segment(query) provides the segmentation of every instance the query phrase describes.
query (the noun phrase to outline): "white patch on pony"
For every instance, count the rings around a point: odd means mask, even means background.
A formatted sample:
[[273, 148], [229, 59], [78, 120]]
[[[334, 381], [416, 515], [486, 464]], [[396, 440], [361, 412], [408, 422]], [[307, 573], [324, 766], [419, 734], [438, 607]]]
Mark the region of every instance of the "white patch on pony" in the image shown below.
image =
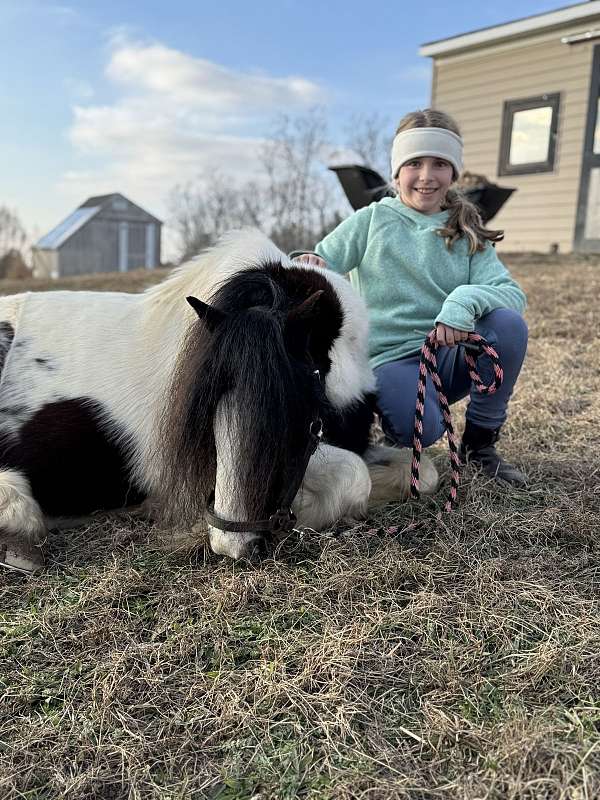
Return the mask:
[[[376, 507], [391, 502], [396, 502], [407, 499], [410, 495], [412, 450], [408, 448], [397, 448], [380, 445], [375, 445], [368, 448], [363, 457], [368, 467], [372, 482], [372, 488], [369, 500], [369, 507]], [[438, 486], [439, 479], [436, 467], [428, 456], [422, 453], [420, 469], [420, 493], [425, 495], [434, 493]]]
[[[224, 519], [233, 522], [239, 522], [247, 519], [247, 512], [241, 503], [235, 488], [239, 485], [236, 472], [236, 460], [235, 456], [239, 449], [237, 432], [235, 423], [237, 416], [233, 411], [227, 397], [225, 395], [218, 404], [214, 420], [214, 430], [217, 459], [214, 506], [215, 514]], [[261, 534], [250, 532], [236, 532], [224, 531], [209, 525], [209, 539], [211, 548], [215, 553], [228, 556], [233, 559], [250, 558], [253, 551], [263, 538]]]
[[371, 488], [371, 481], [367, 467], [359, 456], [349, 451], [322, 443], [313, 455], [306, 471], [303, 483], [293, 503], [293, 510], [297, 517], [299, 527], [309, 527], [315, 530], [324, 530], [341, 519], [350, 520], [362, 519], [366, 516], [368, 500]]
[[209, 538], [211, 550], [216, 554], [227, 556], [235, 560], [246, 558], [250, 559], [255, 548], [259, 543], [262, 537], [254, 533], [236, 533], [222, 530], [209, 526]]
[[36, 543], [45, 535], [46, 527], [43, 514], [39, 505], [32, 496], [31, 488], [28, 480], [22, 473], [16, 470], [0, 470], [0, 531], [12, 534], [21, 535], [29, 541]]
[[[185, 310], [190, 322], [196, 319], [195, 313], [185, 302], [185, 297], [192, 295], [205, 302], [209, 302], [215, 291], [236, 273], [257, 267], [262, 263], [270, 261], [281, 261], [291, 263], [272, 241], [257, 229], [253, 228], [227, 232], [216, 245], [203, 251], [200, 255], [186, 262], [174, 270], [166, 280], [146, 290], [143, 295], [145, 304], [149, 306], [156, 321], [161, 315], [164, 320], [177, 310]], [[182, 304], [188, 307], [183, 309]]]

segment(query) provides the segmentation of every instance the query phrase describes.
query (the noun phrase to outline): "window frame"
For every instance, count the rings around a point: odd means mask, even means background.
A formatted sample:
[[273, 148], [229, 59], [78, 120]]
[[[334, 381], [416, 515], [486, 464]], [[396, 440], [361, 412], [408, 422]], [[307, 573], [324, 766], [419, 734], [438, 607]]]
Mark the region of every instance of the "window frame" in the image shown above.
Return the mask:
[[[504, 101], [502, 121], [502, 129], [498, 169], [498, 176], [535, 174], [554, 171], [560, 104], [560, 92], [555, 92], [522, 99]], [[552, 111], [548, 152], [548, 156], [545, 161], [537, 162], [531, 162], [515, 165], [511, 165], [509, 161], [511, 140], [513, 130], [514, 116], [517, 112], [540, 108], [550, 106]]]

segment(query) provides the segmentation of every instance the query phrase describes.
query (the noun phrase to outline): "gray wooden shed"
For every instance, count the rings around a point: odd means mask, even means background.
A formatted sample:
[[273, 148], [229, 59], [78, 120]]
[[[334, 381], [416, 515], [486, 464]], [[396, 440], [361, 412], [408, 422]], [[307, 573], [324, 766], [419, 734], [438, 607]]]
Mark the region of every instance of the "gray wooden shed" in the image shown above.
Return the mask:
[[118, 193], [89, 198], [57, 226], [39, 240], [32, 249], [34, 276], [54, 278], [92, 273], [119, 271], [123, 272], [144, 267], [150, 269], [160, 266], [161, 234], [161, 221]]

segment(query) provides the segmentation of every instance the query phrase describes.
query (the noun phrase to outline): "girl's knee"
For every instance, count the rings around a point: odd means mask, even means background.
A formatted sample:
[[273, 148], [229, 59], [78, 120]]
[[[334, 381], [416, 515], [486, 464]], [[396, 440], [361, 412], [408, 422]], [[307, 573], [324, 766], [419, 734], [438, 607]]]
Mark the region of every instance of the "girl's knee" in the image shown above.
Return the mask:
[[526, 322], [521, 314], [513, 309], [505, 308], [499, 308], [492, 311], [480, 320], [487, 326], [493, 329], [500, 336], [508, 335], [513, 338], [521, 339], [527, 342], [528, 334], [528, 327]]

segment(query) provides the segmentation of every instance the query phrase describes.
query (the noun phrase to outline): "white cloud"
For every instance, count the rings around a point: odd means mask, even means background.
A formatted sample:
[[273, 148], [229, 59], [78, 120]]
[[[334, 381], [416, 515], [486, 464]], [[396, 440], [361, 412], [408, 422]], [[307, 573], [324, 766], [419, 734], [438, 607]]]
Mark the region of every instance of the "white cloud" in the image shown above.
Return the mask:
[[300, 77], [277, 78], [256, 74], [246, 74], [235, 71], [201, 58], [197, 58], [161, 45], [130, 44], [120, 47], [115, 51], [106, 71], [107, 76], [118, 83], [148, 92], [174, 105], [182, 103], [191, 108], [223, 113], [229, 113], [241, 107], [248, 112], [270, 109], [282, 103], [294, 106], [317, 102], [322, 96], [318, 86]]
[[142, 44], [128, 40], [125, 32], [119, 32], [113, 37], [111, 56], [104, 73], [117, 90], [117, 100], [109, 105], [78, 105], [73, 108], [74, 118], [69, 133], [70, 140], [78, 152], [81, 167], [64, 175], [60, 187], [64, 196], [80, 203], [87, 195], [119, 191], [160, 216], [166, 212], [163, 205], [170, 188], [212, 170], [234, 174], [242, 180], [255, 174], [264, 123], [281, 111], [303, 111], [326, 99], [321, 86], [297, 76], [282, 78], [253, 73], [243, 73], [156, 43]]

